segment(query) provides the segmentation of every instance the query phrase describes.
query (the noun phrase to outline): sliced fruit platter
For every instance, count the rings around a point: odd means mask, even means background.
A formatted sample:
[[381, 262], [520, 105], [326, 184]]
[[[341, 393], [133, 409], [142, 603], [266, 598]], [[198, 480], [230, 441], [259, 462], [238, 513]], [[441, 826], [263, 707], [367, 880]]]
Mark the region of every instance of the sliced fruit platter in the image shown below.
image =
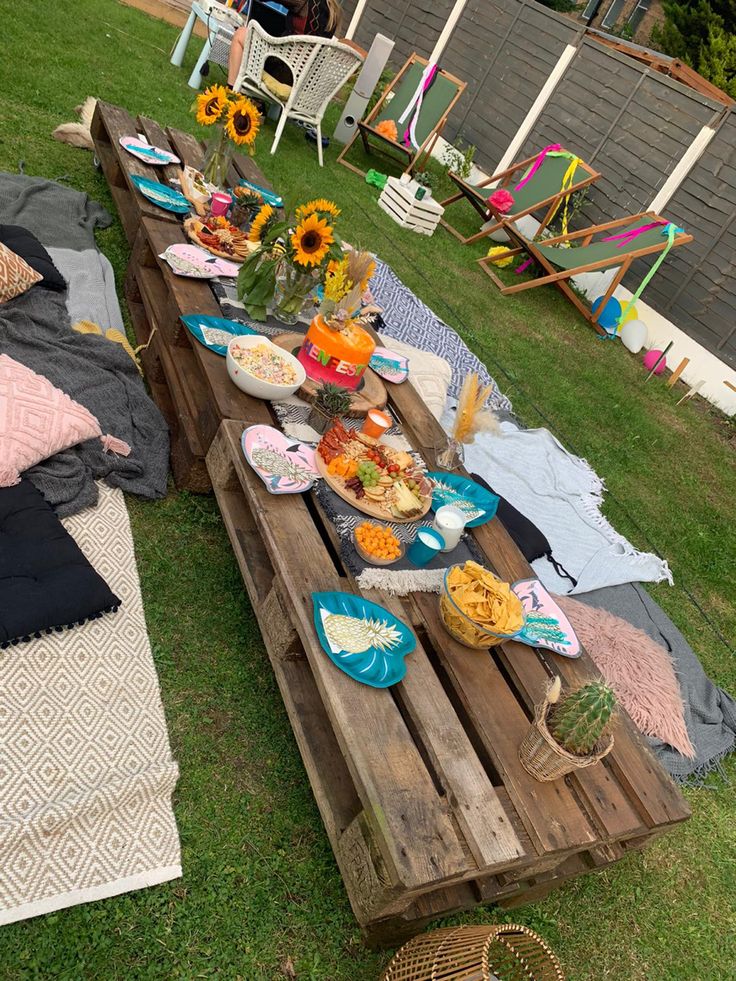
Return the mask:
[[371, 516], [400, 523], [413, 521], [425, 515], [431, 506], [432, 484], [410, 454], [379, 442], [338, 422], [323, 437], [318, 446], [316, 458], [318, 470], [329, 486], [341, 497], [357, 509]]
[[184, 228], [189, 238], [213, 254], [217, 256], [238, 262], [242, 262], [250, 253], [247, 236], [239, 229], [232, 225], [222, 216], [208, 218], [201, 220], [192, 216], [184, 221]]

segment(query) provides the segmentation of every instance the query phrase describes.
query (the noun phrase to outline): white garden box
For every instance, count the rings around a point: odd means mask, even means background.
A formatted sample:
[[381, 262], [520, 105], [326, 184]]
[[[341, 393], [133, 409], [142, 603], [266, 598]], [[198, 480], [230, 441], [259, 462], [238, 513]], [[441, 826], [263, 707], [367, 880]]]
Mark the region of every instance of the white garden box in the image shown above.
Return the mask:
[[404, 183], [397, 178], [390, 176], [378, 200], [379, 206], [400, 226], [428, 236], [433, 234], [444, 212], [444, 208], [432, 198], [427, 196], [417, 201], [416, 194], [419, 186], [415, 180]]

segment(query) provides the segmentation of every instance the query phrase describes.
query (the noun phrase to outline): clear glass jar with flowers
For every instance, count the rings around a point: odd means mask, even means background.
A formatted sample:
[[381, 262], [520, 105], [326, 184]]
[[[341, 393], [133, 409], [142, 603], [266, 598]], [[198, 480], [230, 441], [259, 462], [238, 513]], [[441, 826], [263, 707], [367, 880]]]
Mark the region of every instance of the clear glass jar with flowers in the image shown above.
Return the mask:
[[196, 115], [197, 122], [206, 127], [213, 127], [213, 138], [209, 141], [202, 170], [205, 180], [223, 189], [228, 183], [228, 171], [236, 148], [245, 148], [250, 155], [254, 154], [256, 140], [261, 123], [261, 116], [254, 102], [245, 96], [236, 94], [222, 85], [213, 85], [197, 96], [192, 108]]
[[295, 324], [308, 296], [317, 289], [322, 274], [329, 262], [342, 257], [342, 249], [333, 224], [341, 212], [333, 203], [324, 199], [316, 199], [298, 207], [292, 218], [280, 219], [274, 207], [264, 204], [251, 223], [248, 240], [257, 248], [243, 264], [238, 277], [238, 296], [244, 303], [247, 312], [254, 320], [265, 321], [269, 309], [274, 318], [287, 325]]

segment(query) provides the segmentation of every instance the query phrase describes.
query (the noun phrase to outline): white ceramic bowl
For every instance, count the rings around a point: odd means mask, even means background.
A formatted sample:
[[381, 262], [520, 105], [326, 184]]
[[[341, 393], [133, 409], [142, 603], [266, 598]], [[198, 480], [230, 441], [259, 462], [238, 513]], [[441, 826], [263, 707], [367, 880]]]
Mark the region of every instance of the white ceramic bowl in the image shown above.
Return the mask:
[[[255, 335], [233, 336], [228, 345], [226, 360], [228, 375], [236, 386], [249, 395], [266, 400], [279, 401], [289, 397], [303, 385], [306, 379], [305, 369], [295, 356], [275, 345], [266, 337]], [[294, 368], [298, 379], [290, 385], [272, 383], [256, 377], [240, 366], [231, 353], [234, 347], [244, 348], [261, 346], [265, 345], [270, 348], [285, 362]]]

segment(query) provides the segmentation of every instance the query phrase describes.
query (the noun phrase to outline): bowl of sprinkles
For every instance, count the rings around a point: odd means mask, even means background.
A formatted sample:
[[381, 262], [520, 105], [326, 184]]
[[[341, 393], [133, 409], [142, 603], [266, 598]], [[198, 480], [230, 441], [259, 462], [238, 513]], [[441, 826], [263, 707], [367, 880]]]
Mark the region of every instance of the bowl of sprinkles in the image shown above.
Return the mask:
[[273, 344], [269, 339], [257, 335], [233, 336], [228, 345], [226, 360], [228, 373], [235, 385], [249, 395], [266, 400], [277, 401], [287, 398], [295, 392], [304, 384], [306, 377], [305, 370], [297, 358]]

